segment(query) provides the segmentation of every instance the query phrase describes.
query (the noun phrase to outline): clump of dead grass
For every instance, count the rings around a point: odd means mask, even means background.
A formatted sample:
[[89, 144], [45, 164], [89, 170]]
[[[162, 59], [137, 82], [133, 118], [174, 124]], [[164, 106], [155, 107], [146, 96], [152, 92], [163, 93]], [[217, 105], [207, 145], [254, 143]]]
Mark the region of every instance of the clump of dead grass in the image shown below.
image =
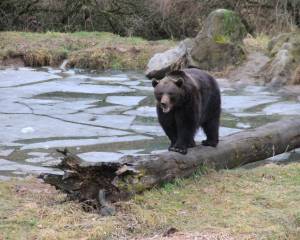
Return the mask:
[[248, 34], [244, 40], [243, 41], [247, 52], [248, 51], [260, 51], [267, 52], [269, 41], [270, 43], [270, 37], [264, 34], [259, 34], [256, 36], [255, 37], [249, 34]]
[[114, 47], [98, 48], [94, 48], [82, 50], [77, 51], [71, 54], [69, 60], [69, 66], [73, 67], [91, 69], [99, 69], [103, 70], [108, 69], [128, 69], [135, 70], [144, 69], [146, 66], [153, 53], [153, 50], [150, 50], [148, 46], [147, 47], [143, 46], [144, 47]]

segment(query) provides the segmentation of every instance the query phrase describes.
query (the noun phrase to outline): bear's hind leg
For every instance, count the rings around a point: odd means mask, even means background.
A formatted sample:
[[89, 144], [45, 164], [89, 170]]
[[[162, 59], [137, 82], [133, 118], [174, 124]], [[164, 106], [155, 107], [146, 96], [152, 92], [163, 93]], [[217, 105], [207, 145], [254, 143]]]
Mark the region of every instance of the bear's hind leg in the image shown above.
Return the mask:
[[196, 146], [196, 144], [193, 138], [192, 140], [191, 138], [190, 142], [189, 142], [187, 147], [190, 148], [192, 148]]
[[216, 147], [219, 141], [219, 118], [215, 118], [215, 119], [209, 121], [203, 124], [202, 127], [204, 131], [205, 135], [206, 133], [207, 139], [203, 141], [202, 140], [202, 145], [207, 146], [209, 146]]

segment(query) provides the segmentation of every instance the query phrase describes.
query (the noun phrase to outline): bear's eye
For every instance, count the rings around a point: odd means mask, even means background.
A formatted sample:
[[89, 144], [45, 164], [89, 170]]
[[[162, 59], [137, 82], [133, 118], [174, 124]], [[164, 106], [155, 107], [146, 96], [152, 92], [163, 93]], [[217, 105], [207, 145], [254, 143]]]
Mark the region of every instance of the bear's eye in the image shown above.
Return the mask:
[[156, 97], [159, 101], [161, 99], [163, 94], [161, 93], [157, 93], [156, 96]]

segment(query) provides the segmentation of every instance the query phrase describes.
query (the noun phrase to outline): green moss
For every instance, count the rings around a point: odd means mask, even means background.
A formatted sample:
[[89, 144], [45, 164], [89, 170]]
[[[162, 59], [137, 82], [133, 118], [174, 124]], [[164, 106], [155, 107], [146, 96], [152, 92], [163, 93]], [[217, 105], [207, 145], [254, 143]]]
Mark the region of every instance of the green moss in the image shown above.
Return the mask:
[[211, 13], [210, 18], [213, 20], [208, 22], [212, 26], [208, 26], [208, 28], [212, 28], [214, 32], [213, 35], [214, 33], [213, 39], [214, 37], [215, 42], [223, 44], [225, 43], [232, 42], [237, 42], [242, 40], [245, 36], [247, 31], [239, 16], [234, 12], [230, 10], [224, 9], [219, 9]]
[[145, 191], [148, 187], [143, 182], [143, 178], [145, 175], [144, 171], [142, 170], [140, 170], [140, 172], [138, 174], [130, 175], [125, 176], [119, 179], [114, 183], [116, 187], [122, 191], [128, 192], [133, 194], [138, 193]]
[[241, 25], [242, 24], [239, 17], [232, 11], [228, 10], [224, 10], [224, 34], [229, 37], [235, 32], [237, 25]]
[[228, 44], [232, 41], [230, 41], [230, 37], [225, 35], [215, 35], [214, 37], [214, 41], [219, 44]]

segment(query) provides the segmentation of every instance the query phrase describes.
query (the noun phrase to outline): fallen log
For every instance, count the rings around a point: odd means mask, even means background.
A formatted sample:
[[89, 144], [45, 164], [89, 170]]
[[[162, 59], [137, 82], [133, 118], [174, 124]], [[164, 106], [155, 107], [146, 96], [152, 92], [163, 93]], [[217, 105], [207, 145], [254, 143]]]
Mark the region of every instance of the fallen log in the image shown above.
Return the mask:
[[[167, 152], [160, 154], [153, 154], [138, 156], [124, 156], [117, 162], [105, 162], [89, 163], [84, 161], [67, 150], [60, 151], [64, 156], [61, 163], [58, 167], [64, 171], [63, 175], [46, 174], [42, 176], [45, 182], [53, 185], [65, 192], [73, 199], [87, 202], [97, 207], [101, 207], [101, 203], [108, 201], [116, 201], [128, 198], [134, 194], [139, 193], [165, 182], [170, 181], [178, 177], [187, 177], [191, 175], [201, 166], [205, 165], [217, 169], [222, 169], [238, 167], [244, 164], [262, 160], [281, 153], [300, 147], [300, 119], [288, 119], [268, 124], [258, 128], [237, 133], [222, 138], [217, 148], [200, 146], [188, 150], [188, 155], [183, 155], [173, 152]], [[106, 199], [103, 198], [105, 192]]]

